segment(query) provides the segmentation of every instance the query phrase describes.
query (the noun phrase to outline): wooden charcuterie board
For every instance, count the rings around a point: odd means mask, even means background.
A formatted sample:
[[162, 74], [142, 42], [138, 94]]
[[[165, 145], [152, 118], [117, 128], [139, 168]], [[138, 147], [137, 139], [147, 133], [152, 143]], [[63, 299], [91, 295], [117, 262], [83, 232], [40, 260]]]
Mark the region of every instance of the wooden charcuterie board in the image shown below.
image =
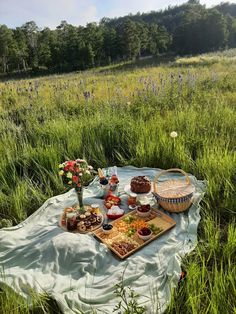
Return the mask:
[[[135, 210], [112, 222], [113, 228], [110, 234], [104, 234], [102, 228], [97, 229], [93, 234], [101, 241], [121, 259], [125, 259], [126, 258], [162, 235], [177, 224], [175, 221], [167, 215], [160, 211], [156, 209], [152, 209], [150, 215], [144, 218], [138, 216]], [[152, 234], [151, 238], [145, 241], [139, 238], [138, 234], [134, 230], [136, 229], [135, 225], [144, 224], [146, 223], [149, 228], [150, 224], [156, 231]], [[128, 231], [133, 229], [133, 231]]]

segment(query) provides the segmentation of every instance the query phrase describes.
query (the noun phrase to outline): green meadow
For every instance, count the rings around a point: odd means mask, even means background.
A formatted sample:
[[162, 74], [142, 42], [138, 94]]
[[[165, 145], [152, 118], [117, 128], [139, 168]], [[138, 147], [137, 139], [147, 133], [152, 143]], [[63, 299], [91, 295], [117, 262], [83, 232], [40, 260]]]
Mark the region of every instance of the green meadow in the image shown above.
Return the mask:
[[[65, 160], [83, 157], [96, 168], [100, 167], [133, 165], [139, 167], [147, 166], [165, 169], [177, 167], [195, 175], [199, 179], [208, 181], [207, 193], [202, 201], [201, 220], [198, 231], [199, 242], [197, 248], [183, 260], [183, 268], [187, 273], [187, 278], [179, 288], [174, 290], [171, 303], [166, 313], [170, 314], [183, 313], [206, 313], [223, 314], [236, 313], [236, 228], [235, 224], [236, 142], [236, 50], [229, 51], [186, 58], [144, 60], [134, 63], [116, 65], [83, 72], [20, 80], [10, 80], [0, 83], [0, 224], [4, 226], [18, 223], [33, 213], [49, 197], [63, 193], [64, 189], [61, 179], [58, 175], [58, 165]], [[27, 302], [4, 286], [0, 291], [0, 306], [2, 314], [35, 313], [59, 313], [48, 295], [38, 296], [33, 293], [33, 307], [29, 309]], [[176, 131], [179, 135], [174, 139], [170, 137], [171, 131]]]

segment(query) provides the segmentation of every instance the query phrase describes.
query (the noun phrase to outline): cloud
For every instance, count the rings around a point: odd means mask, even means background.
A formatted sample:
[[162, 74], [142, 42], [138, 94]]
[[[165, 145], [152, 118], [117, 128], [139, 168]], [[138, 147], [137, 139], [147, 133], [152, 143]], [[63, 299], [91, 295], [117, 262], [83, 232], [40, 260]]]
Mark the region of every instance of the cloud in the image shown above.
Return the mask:
[[97, 10], [92, 0], [30, 0], [1, 0], [1, 4], [0, 17], [1, 24], [6, 24], [12, 27], [19, 26], [27, 21], [34, 20], [38, 26], [43, 27], [47, 26], [53, 28], [59, 25], [62, 20], [65, 20], [69, 23], [76, 25], [85, 25], [86, 23], [98, 20], [97, 15]]

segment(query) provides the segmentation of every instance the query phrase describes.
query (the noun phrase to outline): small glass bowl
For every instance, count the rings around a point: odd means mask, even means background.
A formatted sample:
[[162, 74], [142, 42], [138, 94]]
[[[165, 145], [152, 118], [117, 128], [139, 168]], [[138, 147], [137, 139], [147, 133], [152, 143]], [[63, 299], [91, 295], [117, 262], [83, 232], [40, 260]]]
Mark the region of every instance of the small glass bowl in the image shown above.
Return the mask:
[[[109, 224], [105, 224], [102, 226], [102, 230], [104, 234], [110, 234], [112, 232], [113, 226], [114, 225]], [[104, 229], [104, 226], [108, 226], [111, 228], [109, 229]]]
[[138, 216], [143, 217], [148, 217], [149, 216], [151, 212], [151, 207], [148, 211], [144, 212], [140, 211], [139, 210], [137, 206], [136, 212]]
[[137, 208], [138, 206], [134, 204], [130, 205], [129, 206], [129, 210], [137, 210]]
[[143, 240], [145, 241], [149, 240], [152, 236], [153, 232], [148, 228], [150, 230], [150, 234], [146, 235], [142, 235], [138, 232], [141, 230], [140, 228], [137, 232], [138, 237]]

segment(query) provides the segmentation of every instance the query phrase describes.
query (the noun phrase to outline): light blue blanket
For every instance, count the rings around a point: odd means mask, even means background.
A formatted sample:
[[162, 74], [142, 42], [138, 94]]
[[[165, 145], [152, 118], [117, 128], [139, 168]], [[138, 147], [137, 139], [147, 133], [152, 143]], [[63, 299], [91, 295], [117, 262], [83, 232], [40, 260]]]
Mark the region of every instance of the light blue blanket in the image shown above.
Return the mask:
[[[181, 270], [181, 258], [194, 249], [197, 243], [197, 229], [200, 218], [200, 209], [199, 204], [205, 192], [205, 183], [190, 175], [192, 183], [196, 186], [193, 205], [187, 212], [179, 214], [169, 214], [177, 223], [175, 227], [134, 254], [123, 261], [116, 259], [107, 247], [90, 235], [75, 234], [63, 231], [57, 224], [64, 208], [77, 203], [77, 195], [73, 189], [66, 193], [47, 200], [36, 212], [23, 222], [13, 228], [0, 229], [0, 263], [4, 268], [4, 277], [0, 278], [0, 282], [4, 283], [10, 286], [30, 301], [30, 292], [33, 288], [38, 293], [45, 291], [55, 298], [64, 313], [96, 313], [111, 313], [119, 300], [114, 293], [114, 285], [120, 282], [123, 273], [123, 284], [135, 290], [140, 296], [138, 301], [145, 304], [147, 308], [147, 313], [155, 314], [164, 312], [171, 298], [171, 290], [178, 282]], [[119, 191], [122, 195], [122, 207], [127, 209], [127, 197], [123, 192], [124, 186], [129, 183], [131, 178], [138, 175], [147, 175], [151, 180], [161, 169], [145, 168], [130, 167], [117, 168], [120, 181]], [[103, 204], [97, 180], [94, 180], [84, 192], [84, 203], [88, 204], [95, 203]], [[177, 174], [167, 174], [163, 179], [179, 175]]]

